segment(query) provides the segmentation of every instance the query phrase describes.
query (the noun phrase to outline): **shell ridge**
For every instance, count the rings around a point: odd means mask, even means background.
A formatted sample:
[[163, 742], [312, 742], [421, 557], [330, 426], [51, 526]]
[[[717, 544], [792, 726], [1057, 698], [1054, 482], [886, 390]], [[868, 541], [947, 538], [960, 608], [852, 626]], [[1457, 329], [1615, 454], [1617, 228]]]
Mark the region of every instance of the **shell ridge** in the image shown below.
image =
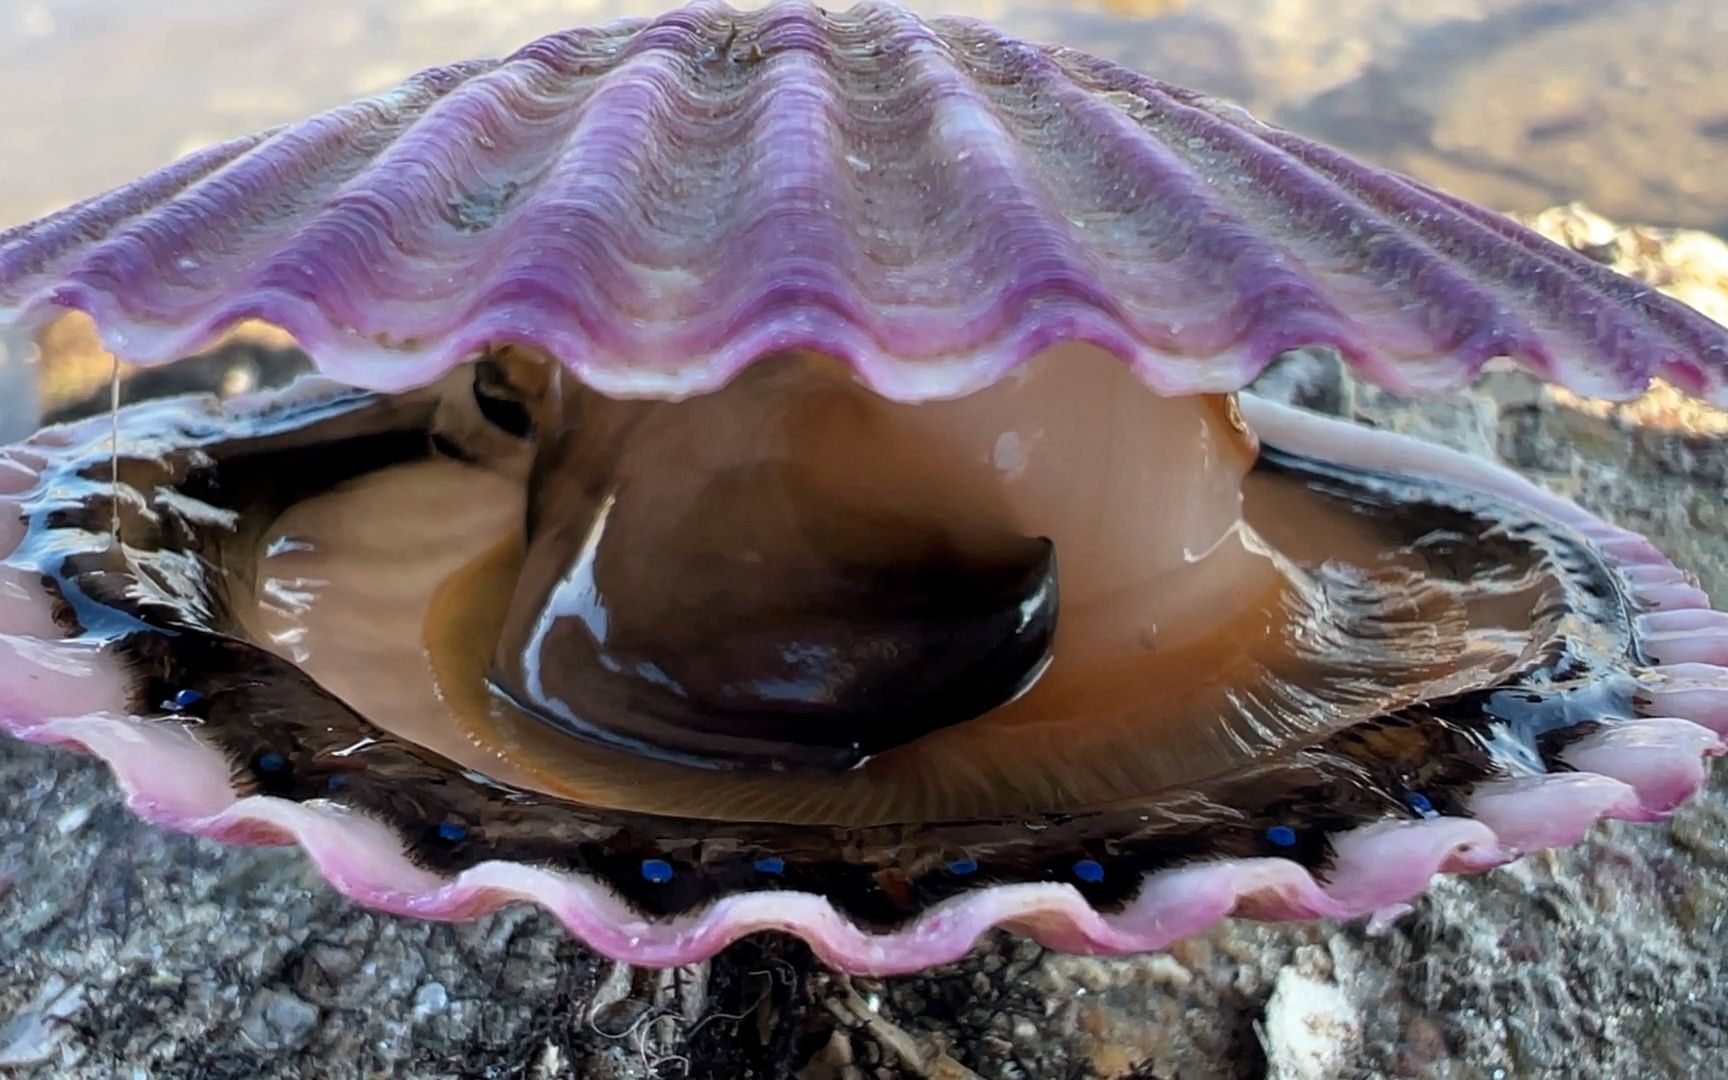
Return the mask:
[[[345, 291], [329, 301], [337, 320], [356, 327], [369, 300], [387, 300], [401, 274], [388, 274], [387, 247], [417, 270], [439, 262], [438, 251], [420, 249], [414, 242], [430, 234], [424, 223], [439, 209], [454, 206], [460, 189], [482, 186], [459, 184], [459, 175], [481, 171], [465, 162], [472, 162], [471, 142], [486, 139], [484, 117], [467, 126], [434, 115], [439, 109], [470, 104], [470, 98], [484, 96], [484, 89], [476, 90], [477, 78], [432, 105], [415, 124], [406, 125], [395, 139], [372, 155], [357, 173], [324, 197], [297, 236], [260, 261], [248, 276], [247, 287], [254, 292], [297, 291], [299, 282], [339, 277], [366, 283], [366, 289]], [[440, 152], [438, 161], [428, 161], [416, 152], [432, 138], [448, 134], [453, 126], [463, 135], [454, 154]], [[439, 168], [445, 161], [457, 163], [457, 168]], [[391, 178], [388, 185], [377, 182], [386, 173]], [[475, 109], [485, 112], [486, 103], [477, 101]], [[426, 130], [429, 124], [439, 124], [437, 132]]]
[[[268, 141], [284, 129], [279, 127], [194, 151], [137, 186], [119, 188], [82, 199], [34, 223], [25, 223], [0, 232], [0, 301], [11, 292], [13, 283], [46, 273], [69, 245], [108, 233], [122, 222], [144, 214], [226, 167]], [[0, 311], [10, 306], [0, 302]]]
[[[1452, 374], [1451, 381], [1464, 382], [1502, 348], [1514, 348], [1539, 360], [1544, 355], [1535, 326], [1506, 312], [1504, 303], [1477, 280], [1467, 267], [1456, 264], [1425, 240], [1391, 224], [1380, 211], [1305, 158], [1310, 142], [1290, 135], [1288, 147], [1271, 136], [1286, 134], [1249, 117], [1245, 123], [1198, 94], [1180, 92], [1148, 77], [1127, 73], [1123, 76], [1154, 108], [1138, 119], [1157, 140], [1196, 167], [1198, 158], [1184, 155], [1184, 148], [1200, 155], [1221, 144], [1234, 165], [1220, 175], [1234, 178], [1260, 172], [1251, 182], [1216, 184], [1219, 197], [1242, 218], [1302, 222], [1301, 246], [1293, 251], [1296, 263], [1326, 273], [1325, 261], [1338, 260], [1338, 247], [1352, 243], [1367, 247], [1378, 274], [1396, 284], [1398, 297], [1414, 296], [1420, 304], [1415, 313], [1407, 301], [1392, 310], [1392, 319], [1416, 340], [1403, 343], [1421, 353], [1444, 352], [1463, 360], [1466, 367]], [[1376, 382], [1406, 381], [1396, 364], [1381, 356], [1388, 348], [1347, 350], [1337, 341], [1301, 341], [1289, 328], [1304, 321], [1299, 308], [1293, 320], [1289, 312], [1262, 312], [1251, 319], [1274, 338], [1273, 353], [1304, 344], [1331, 344]], [[1475, 349], [1461, 349], [1460, 325], [1485, 340]], [[1341, 317], [1344, 325], [1360, 326], [1360, 321]]]
[[654, 21], [653, 17], [623, 17], [596, 27], [577, 28], [545, 34], [521, 46], [502, 59], [501, 65], [525, 63], [543, 64], [559, 74], [569, 77], [594, 74], [588, 71], [565, 70], [560, 61], [596, 53], [606, 55], [609, 62], [615, 61], [616, 47], [608, 49], [605, 44], [634, 37], [640, 30]]
[[[931, 293], [978, 292], [979, 299], [942, 295], [940, 306], [960, 318], [925, 319], [889, 337], [939, 353], [971, 348], [1001, 335], [1010, 313], [1075, 296], [1119, 319], [1125, 316], [1097, 280], [1101, 269], [1076, 243], [1072, 232], [1053, 208], [1053, 194], [1027, 161], [998, 103], [954, 77], [953, 61], [964, 52], [943, 34], [941, 21], [927, 24], [891, 4], [860, 4], [852, 13], [864, 12], [892, 27], [885, 49], [914, 69], [893, 98], [905, 104], [883, 121], [891, 131], [910, 131], [903, 155], [923, 155], [937, 167], [938, 183], [951, 189], [952, 199], [928, 196], [924, 203], [955, 207], [946, 217], [964, 224], [944, 230], [939, 217], [926, 228], [903, 227], [902, 246], [913, 245], [911, 254], [886, 259], [863, 244], [863, 256], [885, 275], [872, 282], [849, 269], [846, 284], [857, 306], [867, 303], [880, 311], [928, 300]], [[982, 148], [1008, 181], [973, 184], [940, 178], [943, 171], [977, 176], [988, 170], [974, 164]], [[857, 201], [872, 198], [863, 175], [874, 166], [859, 157], [841, 187]], [[836, 127], [854, 130], [876, 120], [835, 103]], [[937, 132], [945, 116], [972, 140], [957, 151]], [[993, 291], [976, 285], [1002, 268], [1014, 268], [1018, 278]], [[999, 230], [978, 230], [971, 224], [983, 213], [1008, 222]], [[847, 149], [869, 150], [867, 138], [853, 134]], [[983, 118], [984, 124], [965, 124], [967, 115]], [[964, 105], [949, 107], [946, 99], [963, 99]], [[931, 271], [917, 272], [919, 263], [932, 264]], [[859, 329], [872, 332], [862, 319]]]
[[[833, 166], [832, 154], [818, 154], [810, 160], [823, 162], [823, 172], [834, 180], [809, 184], [807, 193], [795, 185], [780, 185], [780, 190], [792, 190], [794, 198], [778, 201], [757, 197], [769, 204], [767, 212], [738, 214], [728, 244], [710, 245], [745, 251], [759, 240], [769, 250], [759, 264], [770, 268], [732, 281], [716, 277], [716, 287], [730, 290], [736, 299], [730, 304], [712, 295], [697, 303], [688, 329], [701, 332], [703, 312], [729, 312], [721, 332], [702, 331], [705, 338], [732, 337], [767, 308], [770, 314], [777, 305], [819, 305], [841, 313], [860, 330], [881, 339], [858, 309], [868, 292], [860, 285], [861, 274], [849, 264], [852, 251], [832, 226], [833, 213], [816, 220], [817, 231], [833, 238], [821, 248], [826, 262], [790, 264], [773, 256], [790, 239], [796, 249], [811, 246], [809, 229], [782, 227], [777, 221], [786, 207], [799, 208], [811, 203], [815, 193], [825, 190], [847, 192]], [[798, 94], [797, 115], [805, 115], [822, 130], [834, 130], [833, 112], [835, 93], [817, 94]], [[769, 123], [791, 124], [794, 111], [785, 105], [787, 98], [764, 92], [753, 96], [751, 111], [769, 116]], [[818, 133], [807, 139], [778, 139], [770, 134], [751, 140], [772, 145], [782, 153], [786, 147], [823, 146], [829, 141]], [[819, 65], [813, 69], [823, 87], [832, 89], [833, 81]], [[745, 185], [750, 194], [773, 189], [773, 184], [752, 183]], [[841, 287], [812, 287], [813, 282], [839, 277]], [[752, 295], [747, 285], [759, 279], [771, 283]], [[789, 79], [811, 76], [807, 67], [783, 75]], [[786, 9], [801, 15], [801, 6], [791, 5]], [[759, 260], [748, 257], [741, 262], [755, 265]], [[802, 224], [793, 213], [793, 224]]]
[[1500, 215], [1493, 214], [1408, 177], [1401, 177], [1404, 183], [1427, 194], [1506, 239], [1514, 241], [1528, 252], [1558, 263], [1593, 289], [1637, 312], [1664, 335], [1681, 343], [1675, 355], [1657, 363], [1665, 377], [1692, 394], [1709, 397], [1721, 405], [1728, 382], [1728, 347], [1719, 324], [1690, 305], [1672, 303], [1660, 290], [1555, 242]]
[[[349, 212], [349, 217], [370, 218], [364, 230], [396, 245], [406, 253], [405, 238], [391, 210], [397, 204], [412, 208], [416, 202], [411, 190], [404, 190], [416, 178], [427, 184], [436, 183], [439, 155], [433, 154], [419, 164], [417, 173], [402, 179], [390, 177], [390, 185], [376, 185], [391, 197], [383, 203], [369, 202], [363, 197], [369, 189], [357, 178], [348, 185], [350, 190], [343, 205], [332, 209]], [[299, 271], [295, 263], [317, 262], [326, 254], [336, 261], [336, 269], [322, 268], [316, 271], [341, 276], [342, 245], [337, 241], [344, 235], [353, 236], [339, 212], [326, 215], [322, 224], [331, 230], [328, 251], [320, 252], [315, 245], [296, 244], [284, 251], [296, 258], [282, 270], [291, 276]], [[368, 314], [375, 314], [380, 304], [388, 305], [395, 298], [387, 297], [383, 288], [377, 287], [367, 297], [357, 297], [347, 320], [348, 325], [358, 330], [366, 324]], [[532, 188], [496, 210], [495, 220], [486, 224], [495, 237], [509, 235], [508, 225], [511, 218], [533, 200], [534, 192]], [[453, 284], [475, 274], [485, 272], [489, 255], [499, 241], [493, 241], [493, 245], [477, 250], [470, 248], [470, 258], [464, 263], [451, 268], [460, 272], [446, 275]], [[350, 246], [345, 257], [357, 276], [369, 278], [371, 265], [383, 260], [368, 260], [361, 245]], [[443, 217], [423, 215], [421, 234], [435, 234], [443, 228], [454, 234], [460, 230]], [[474, 305], [439, 312], [446, 326], [459, 322]], [[436, 133], [423, 133], [428, 144], [450, 141], [448, 127]], [[465, 148], [472, 142], [484, 142], [485, 135], [470, 138], [472, 131], [462, 130], [463, 137], [455, 142]], [[462, 129], [458, 116], [446, 115], [439, 118], [444, 124]], [[579, 110], [576, 127], [580, 130], [589, 110]], [[489, 96], [493, 83], [474, 91], [479, 95]], [[408, 302], [426, 304], [428, 297], [407, 297]], [[270, 290], [268, 281], [260, 284], [257, 291], [267, 294]], [[315, 220], [308, 224], [306, 231], [312, 231], [321, 225]], [[500, 71], [498, 83], [508, 76]], [[545, 187], [543, 179], [534, 188]], [[484, 102], [475, 106], [485, 110]]]
[[695, 44], [706, 40], [708, 27], [725, 19], [731, 29], [737, 29], [740, 23], [758, 27], [783, 5], [776, 3], [754, 12], [740, 12], [723, 3], [698, 2], [686, 5], [641, 22], [622, 50], [624, 58], [633, 59], [643, 54], [657, 52], [680, 56], [693, 51], [679, 47], [687, 43]]
[[[1240, 339], [1247, 327], [1258, 323], [1275, 328], [1296, 344], [1308, 344], [1316, 332], [1344, 352], [1365, 356], [1368, 351], [1354, 323], [1323, 292], [1301, 279], [1293, 252], [1260, 233], [1180, 156], [1163, 142], [1144, 138], [1146, 130], [1122, 108], [1095, 95], [1071, 79], [1047, 78], [1045, 92], [1065, 102], [1067, 113], [1134, 167], [1129, 180], [1140, 197], [1126, 212], [1134, 217], [1135, 238], [1169, 249], [1151, 256], [1181, 279], [1198, 278], [1212, 253], [1224, 252], [1215, 262], [1225, 270], [1238, 297], [1234, 305], [1220, 316], [1223, 333], [1202, 344], [1194, 340], [1197, 331], [1186, 311], [1176, 323], [1155, 327], [1147, 318], [1124, 315], [1141, 341], [1160, 351], [1173, 351], [1185, 333], [1195, 350], [1221, 352]], [[1070, 75], [1052, 55], [1038, 50], [1035, 66], [1054, 75]], [[1291, 345], [1280, 344], [1273, 348], [1255, 348], [1253, 372]], [[1147, 290], [1121, 281], [1118, 290], [1144, 294]], [[1142, 269], [1144, 254], [1134, 254], [1136, 269]], [[1187, 267], [1201, 251], [1201, 267]]]
[[[1409, 178], [1375, 169], [1296, 134], [1259, 121], [1240, 109], [1226, 108], [1196, 92], [1183, 90], [1068, 50], [1058, 50], [1092, 78], [1134, 83], [1205, 117], [1216, 131], [1232, 130], [1260, 145], [1278, 150], [1348, 198], [1365, 213], [1347, 219], [1355, 229], [1375, 225], [1388, 242], [1409, 253], [1403, 264], [1418, 268], [1420, 276], [1397, 268], [1389, 276], [1405, 285], [1438, 276], [1453, 292], [1422, 285], [1432, 315], [1425, 320], [1427, 334], [1450, 333], [1452, 348], [1472, 365], [1466, 377], [1497, 355], [1516, 356], [1544, 377], [1556, 377], [1542, 330], [1510, 312], [1502, 294], [1511, 280], [1496, 266], [1489, 265], [1490, 279], [1484, 282], [1480, 268], [1506, 256], [1506, 246], [1495, 239], [1510, 239], [1532, 254], [1547, 256], [1567, 273], [1561, 284], [1582, 277], [1585, 288], [1643, 312], [1650, 306], [1652, 290], [1524, 230], [1515, 223], [1434, 191]], [[1433, 220], [1445, 225], [1483, 226], [1493, 236], [1461, 255], [1454, 245], [1437, 245], [1421, 226]], [[1600, 296], [1572, 293], [1579, 303], [1549, 302], [1538, 292], [1535, 307], [1565, 320], [1576, 310], [1612, 316], [1614, 305], [1603, 305]], [[1571, 332], [1583, 344], [1597, 348], [1604, 336], [1626, 337], [1630, 329], [1624, 324], [1606, 328], [1593, 324]], [[1634, 358], [1630, 370], [1618, 372], [1617, 390], [1645, 385], [1652, 362]], [[1696, 333], [1707, 320], [1693, 311], [1675, 312], [1658, 298], [1655, 307]], [[1407, 189], [1441, 204], [1438, 215], [1396, 201], [1396, 193]], [[1455, 313], [1462, 298], [1479, 308], [1480, 319], [1459, 318]], [[1638, 357], [1638, 349], [1628, 344], [1616, 350], [1618, 357]], [[1646, 331], [1635, 336], [1640, 349], [1656, 343]], [[1383, 227], [1389, 217], [1418, 235]], [[1384, 383], [1389, 371], [1366, 369], [1364, 373]], [[1470, 337], [1458, 342], [1459, 327], [1470, 328]], [[1383, 257], [1384, 242], [1376, 247], [1375, 258]], [[1702, 336], [1716, 335], [1713, 325]]]
[[[341, 183], [344, 170], [362, 170], [379, 130], [390, 132], [385, 145], [413, 126], [422, 106], [459, 82], [444, 68], [418, 74], [393, 91], [336, 108], [300, 123], [279, 128], [218, 169], [198, 179], [152, 208], [150, 218], [118, 222], [87, 250], [78, 265], [65, 273], [65, 279], [111, 296], [131, 298], [121, 308], [167, 322], [176, 306], [170, 297], [183, 288], [225, 273], [237, 262], [267, 265], [270, 254], [246, 248], [260, 228], [257, 206], [267, 214], [281, 212], [275, 193], [294, 189], [296, 180], [315, 191]], [[188, 253], [173, 258], [173, 237], [178, 233], [222, 240], [223, 249], [207, 241], [196, 259]], [[314, 205], [319, 197], [299, 194], [295, 202]], [[357, 133], [370, 136], [355, 152]], [[278, 248], [292, 245], [291, 238], [277, 239]], [[478, 65], [457, 65], [466, 71]]]
[[[519, 199], [516, 214], [522, 219], [556, 207], [561, 228], [553, 239], [505, 228], [491, 251], [512, 272], [471, 306], [481, 310], [524, 299], [523, 279], [531, 273], [541, 279], [536, 290], [567, 310], [594, 312], [585, 322], [589, 336], [605, 336], [605, 312], [642, 306], [629, 295], [649, 290], [643, 282], [662, 267], [678, 265], [672, 251], [681, 244], [670, 234], [656, 229], [644, 207], [624, 197], [641, 182], [654, 182], [654, 145], [635, 137], [633, 129], [654, 132], [657, 126], [696, 130], [707, 117], [677, 79], [678, 52], [665, 47], [631, 51], [609, 72], [614, 78], [588, 95], [553, 155], [546, 175]], [[682, 244], [698, 249], [723, 247], [705, 236]], [[531, 321], [536, 314], [531, 305], [523, 316]], [[575, 254], [574, 258], [551, 258], [558, 253]]]
[[[1554, 377], [1557, 362], [1578, 368], [1577, 354], [1606, 357], [1614, 389], [1622, 394], [1642, 390], [1657, 367], [1673, 368], [1673, 354], [1686, 352], [1674, 340], [1674, 323], [1692, 333], [1688, 323], [1705, 317], [1680, 318], [1664, 303], [1651, 304], [1653, 289], [1505, 220], [1473, 208], [1406, 177], [1373, 171], [1337, 152], [1281, 131], [1268, 138], [1299, 156], [1380, 211], [1397, 217], [1453, 265], [1474, 269], [1475, 287], [1492, 295], [1509, 293], [1553, 323], [1548, 333], [1560, 333], [1573, 356], [1556, 355], [1540, 341], [1510, 355], [1533, 365], [1538, 374]], [[1493, 358], [1488, 350], [1503, 345], [1504, 313], [1477, 330], [1470, 340], [1471, 351], [1483, 360]], [[1668, 318], [1652, 318], [1652, 309], [1668, 312]], [[1509, 261], [1516, 252], [1521, 263]]]
[[750, 109], [748, 142], [756, 148], [742, 178], [738, 213], [725, 223], [724, 246], [741, 264], [735, 276], [713, 275], [714, 293], [700, 285], [685, 294], [685, 305], [694, 300], [696, 309], [727, 313], [709, 338], [734, 339], [756, 319], [754, 308], [826, 309], [848, 322], [857, 321], [855, 280], [860, 276], [858, 262], [869, 257], [845, 237], [839, 225], [853, 207], [854, 191], [841, 175], [832, 147], [837, 140], [840, 93], [834, 74], [800, 38], [808, 20], [806, 13], [782, 5], [768, 10], [762, 37], [771, 44], [777, 26], [781, 37], [795, 39], [763, 60], [762, 89]]
[[[1002, 336], [1003, 325], [1024, 333], [1028, 322], [1037, 320], [1040, 302], [1088, 307], [1121, 323], [1124, 313], [1103, 287], [1096, 261], [1080, 248], [1070, 224], [1052, 209], [1055, 195], [1026, 158], [996, 102], [975, 85], [957, 77], [951, 57], [965, 52], [924, 27], [933, 47], [911, 47], [906, 61], [910, 77], [927, 89], [928, 119], [918, 137], [942, 166], [931, 198], [952, 208], [962, 246], [952, 259], [963, 267], [967, 287], [992, 300], [993, 319], [954, 327], [963, 336], [952, 345], [937, 344], [935, 350], [972, 347]], [[955, 198], [940, 198], [945, 189]]]
[[[543, 175], [525, 188], [491, 235], [481, 239], [480, 258], [508, 269], [449, 318], [452, 324], [498, 306], [521, 307], [521, 321], [533, 325], [548, 306], [567, 313], [576, 333], [596, 342], [607, 334], [607, 313], [632, 308], [631, 292], [639, 291], [643, 270], [652, 269], [653, 257], [642, 245], [653, 231], [640, 206], [624, 196], [653, 170], [653, 145], [633, 135], [633, 129], [650, 130], [676, 106], [665, 91], [670, 61], [663, 49], [622, 56], [607, 82], [593, 87], [574, 111]], [[535, 228], [537, 214], [559, 222], [552, 236]], [[584, 355], [565, 356], [566, 361], [580, 363]], [[463, 268], [474, 273], [483, 267], [471, 265]]]
[[[487, 122], [506, 111], [489, 93], [504, 65], [487, 61], [410, 115], [381, 144], [358, 156], [351, 174], [341, 179], [317, 201], [302, 230], [254, 262], [242, 288], [258, 297], [279, 291], [293, 296], [309, 292], [305, 284], [343, 275], [368, 283], [365, 290], [340, 290], [327, 301], [335, 326], [359, 327], [368, 303], [386, 297], [385, 244], [418, 270], [437, 261], [435, 252], [416, 250], [411, 239], [428, 231], [413, 226], [434, 213], [433, 207], [450, 208], [452, 200], [439, 198], [439, 180], [462, 172], [439, 167], [444, 161], [473, 161], [474, 147], [488, 141]], [[450, 135], [453, 128], [460, 133], [454, 154], [447, 150], [427, 154], [425, 149]]]

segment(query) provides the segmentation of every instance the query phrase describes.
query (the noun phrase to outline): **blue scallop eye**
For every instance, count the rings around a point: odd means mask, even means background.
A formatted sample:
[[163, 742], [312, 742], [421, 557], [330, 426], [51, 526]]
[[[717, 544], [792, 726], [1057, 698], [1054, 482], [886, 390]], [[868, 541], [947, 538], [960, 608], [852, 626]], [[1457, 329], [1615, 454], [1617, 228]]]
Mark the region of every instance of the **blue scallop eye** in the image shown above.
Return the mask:
[[258, 758], [258, 768], [262, 771], [269, 773], [275, 773], [283, 771], [288, 766], [284, 757], [275, 753], [267, 753]]
[[641, 865], [642, 877], [651, 883], [658, 884], [666, 883], [672, 879], [674, 872], [671, 864], [664, 860], [656, 859], [645, 859]]
[[467, 837], [467, 829], [462, 825], [455, 822], [446, 821], [439, 824], [437, 830], [438, 837], [443, 841], [453, 843], [459, 842]]
[[204, 694], [194, 689], [186, 688], [178, 691], [171, 700], [174, 707], [180, 709], [190, 708], [196, 705], [204, 699]]
[[1424, 817], [1436, 816], [1437, 812], [1428, 798], [1420, 793], [1410, 793], [1405, 800], [1411, 810]]
[[771, 856], [755, 860], [754, 867], [757, 871], [764, 874], [778, 876], [784, 872], [784, 860], [779, 857]]
[[950, 873], [960, 876], [966, 876], [976, 872], [979, 868], [977, 862], [969, 857], [962, 857], [950, 862], [947, 867]]
[[1073, 867], [1073, 871], [1076, 877], [1085, 883], [1097, 883], [1103, 881], [1105, 874], [1104, 867], [1098, 861], [1090, 859], [1083, 859], [1076, 862]]
[[1289, 848], [1295, 846], [1298, 838], [1295, 830], [1287, 826], [1279, 825], [1267, 829], [1265, 835], [1267, 842], [1278, 848]]

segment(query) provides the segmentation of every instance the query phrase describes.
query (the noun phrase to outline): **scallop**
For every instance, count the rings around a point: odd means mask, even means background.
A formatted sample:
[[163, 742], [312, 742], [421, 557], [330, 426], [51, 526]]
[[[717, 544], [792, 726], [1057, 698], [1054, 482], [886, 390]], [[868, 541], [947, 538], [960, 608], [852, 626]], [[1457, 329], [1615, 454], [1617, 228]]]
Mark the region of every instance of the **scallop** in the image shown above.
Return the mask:
[[1408, 900], [1438, 871], [1478, 871], [1581, 836], [1599, 817], [1655, 820], [1696, 790], [1728, 727], [1728, 621], [1653, 545], [1494, 465], [1243, 393], [1265, 365], [1298, 346], [1333, 349], [1363, 377], [1403, 394], [1456, 390], [1499, 357], [1578, 393], [1625, 399], [1659, 377], [1709, 401], [1728, 402], [1728, 332], [1688, 309], [1492, 214], [1257, 121], [1236, 108], [1063, 48], [1020, 42], [970, 19], [924, 20], [884, 2], [833, 13], [785, 1], [747, 14], [716, 4], [544, 38], [509, 57], [438, 67], [379, 97], [209, 150], [0, 237], [0, 318], [28, 329], [88, 317], [114, 353], [150, 365], [194, 355], [243, 320], [288, 331], [318, 373], [257, 395], [153, 399], [41, 433], [6, 451], [0, 478], [0, 728], [27, 739], [80, 745], [107, 758], [138, 811], [166, 825], [233, 840], [299, 842], [337, 888], [383, 910], [462, 919], [520, 897], [546, 904], [596, 950], [639, 964], [685, 964], [761, 928], [795, 932], [847, 971], [908, 971], [954, 959], [997, 924], [1075, 952], [1156, 950], [1223, 917], [1354, 917]]

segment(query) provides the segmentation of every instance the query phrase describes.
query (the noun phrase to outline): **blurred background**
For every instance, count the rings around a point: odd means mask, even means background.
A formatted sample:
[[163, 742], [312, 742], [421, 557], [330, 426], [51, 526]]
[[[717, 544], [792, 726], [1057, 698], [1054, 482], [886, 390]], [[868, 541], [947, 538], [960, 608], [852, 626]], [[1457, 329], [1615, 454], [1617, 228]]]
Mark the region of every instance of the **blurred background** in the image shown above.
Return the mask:
[[[1233, 99], [1263, 116], [1501, 210], [1533, 210], [1576, 199], [1613, 218], [1728, 230], [1728, 2], [1703, 0], [911, 0], [921, 13], [975, 14], [1028, 38], [1071, 44], [1169, 80]], [[417, 69], [458, 58], [504, 53], [542, 33], [676, 6], [671, 0], [91, 0], [0, 0], [0, 227], [132, 177], [190, 149], [386, 89]]]
[[[1259, 115], [1498, 210], [1528, 212], [1576, 200], [1619, 221], [1728, 231], [1728, 1], [1695, 0], [910, 0], [917, 11], [980, 16], [1030, 39], [1061, 42], [1241, 103]], [[672, 0], [113, 0], [0, 0], [0, 230], [133, 177], [195, 148], [389, 88], [421, 67], [473, 56], [502, 54], [545, 32], [667, 9]], [[17, 362], [0, 365], [0, 430], [22, 384]]]

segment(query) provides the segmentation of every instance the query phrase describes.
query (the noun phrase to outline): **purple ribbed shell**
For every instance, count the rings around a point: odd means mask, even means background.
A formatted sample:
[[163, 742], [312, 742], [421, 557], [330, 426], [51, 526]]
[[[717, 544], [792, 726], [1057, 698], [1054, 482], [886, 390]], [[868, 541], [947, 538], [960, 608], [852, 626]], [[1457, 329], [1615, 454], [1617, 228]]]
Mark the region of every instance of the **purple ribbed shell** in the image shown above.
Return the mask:
[[1439, 391], [1468, 383], [1487, 359], [1504, 355], [1580, 393], [1625, 398], [1656, 376], [1728, 405], [1728, 334], [1697, 313], [1498, 217], [1270, 126], [1213, 101], [1070, 50], [1026, 44], [970, 20], [923, 20], [883, 2], [832, 15], [800, 2], [742, 15], [719, 3], [700, 3], [662, 18], [547, 36], [510, 57], [434, 69], [379, 97], [196, 154], [153, 176], [0, 235], [0, 320], [42, 323], [63, 307], [89, 311], [116, 353], [147, 364], [191, 353], [239, 319], [261, 318], [289, 330], [331, 375], [381, 390], [421, 383], [492, 343], [539, 345], [606, 393], [676, 396], [714, 387], [763, 353], [804, 346], [845, 358], [882, 394], [911, 400], [973, 390], [1052, 342], [1084, 339], [1128, 359], [1160, 393], [1236, 390], [1290, 347], [1331, 344], [1368, 378], [1397, 391]]

